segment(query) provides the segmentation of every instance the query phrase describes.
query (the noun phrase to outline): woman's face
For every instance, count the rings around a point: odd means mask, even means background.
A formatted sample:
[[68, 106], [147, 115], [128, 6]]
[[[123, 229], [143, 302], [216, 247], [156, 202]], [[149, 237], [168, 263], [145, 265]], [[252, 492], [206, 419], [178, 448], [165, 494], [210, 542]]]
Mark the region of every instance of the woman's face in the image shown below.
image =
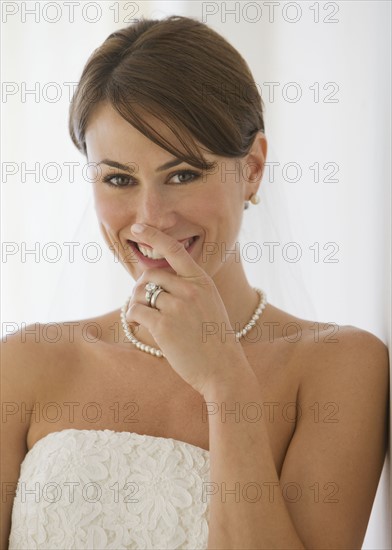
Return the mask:
[[[257, 190], [263, 168], [257, 161], [264, 161], [265, 149], [250, 159], [234, 159], [203, 153], [207, 161], [214, 161], [218, 164], [208, 173], [178, 159], [151, 141], [126, 121], [108, 104], [100, 104], [89, 121], [86, 133], [88, 162], [99, 166], [91, 169], [96, 212], [102, 233], [109, 247], [119, 255], [120, 259], [135, 280], [148, 268], [155, 267], [172, 270], [165, 260], [146, 258], [145, 253], [154, 254], [151, 248], [137, 249], [132, 240], [136, 238], [131, 232], [131, 224], [139, 222], [155, 227], [179, 241], [192, 240], [188, 251], [196, 262], [212, 277], [220, 270], [227, 268], [234, 261], [238, 261], [238, 255], [232, 254], [241, 223], [245, 201]], [[162, 135], [169, 138], [170, 143], [180, 146], [179, 142], [162, 122], [151, 116], [145, 119]], [[111, 162], [124, 165], [122, 169], [110, 166]], [[179, 163], [174, 166], [163, 166], [174, 161]]]

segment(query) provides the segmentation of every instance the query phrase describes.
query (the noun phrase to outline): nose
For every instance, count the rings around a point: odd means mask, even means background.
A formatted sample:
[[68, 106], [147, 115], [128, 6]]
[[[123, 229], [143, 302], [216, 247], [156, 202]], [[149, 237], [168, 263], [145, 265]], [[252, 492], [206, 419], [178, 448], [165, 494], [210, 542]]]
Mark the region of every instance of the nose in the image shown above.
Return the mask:
[[175, 213], [173, 209], [173, 200], [165, 190], [154, 188], [145, 189], [140, 192], [140, 194], [137, 199], [136, 209], [137, 223], [144, 223], [155, 227], [163, 231], [175, 225]]

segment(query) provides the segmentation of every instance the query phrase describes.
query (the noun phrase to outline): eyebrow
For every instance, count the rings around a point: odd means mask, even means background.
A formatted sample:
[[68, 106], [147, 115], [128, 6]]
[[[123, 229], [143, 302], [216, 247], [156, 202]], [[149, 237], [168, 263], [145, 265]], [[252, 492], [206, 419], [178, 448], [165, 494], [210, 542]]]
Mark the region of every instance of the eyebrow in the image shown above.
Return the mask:
[[[113, 160], [107, 159], [102, 159], [97, 165], [105, 164], [114, 168], [120, 169], [128, 172], [132, 174], [135, 172], [135, 168], [126, 165]], [[175, 159], [164, 164], [156, 169], [156, 173], [167, 169], [182, 163], [183, 161], [179, 159]]]

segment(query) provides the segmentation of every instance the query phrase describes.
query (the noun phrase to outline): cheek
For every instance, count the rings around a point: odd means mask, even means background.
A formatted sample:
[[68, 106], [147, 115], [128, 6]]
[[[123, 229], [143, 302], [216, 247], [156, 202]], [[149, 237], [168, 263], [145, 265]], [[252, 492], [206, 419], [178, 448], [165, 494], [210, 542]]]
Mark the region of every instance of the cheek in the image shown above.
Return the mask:
[[[236, 185], [229, 181], [227, 184], [220, 186], [219, 192], [212, 197], [211, 198], [210, 205], [215, 217], [225, 225], [231, 225], [236, 226], [238, 218], [241, 218], [241, 214], [243, 207], [243, 203], [239, 192], [240, 186]], [[237, 223], [241, 223], [239, 219]]]
[[116, 231], [122, 228], [125, 224], [132, 223], [130, 216], [131, 214], [123, 200], [121, 201], [114, 196], [109, 196], [105, 193], [94, 192], [95, 211], [99, 222], [111, 231]]

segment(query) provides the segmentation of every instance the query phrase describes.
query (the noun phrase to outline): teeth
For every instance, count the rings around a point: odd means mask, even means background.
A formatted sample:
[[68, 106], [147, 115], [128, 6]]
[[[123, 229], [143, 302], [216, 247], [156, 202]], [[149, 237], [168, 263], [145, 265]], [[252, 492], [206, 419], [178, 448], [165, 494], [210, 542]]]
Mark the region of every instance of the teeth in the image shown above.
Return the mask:
[[165, 257], [161, 255], [153, 249], [149, 248], [146, 248], [138, 244], [137, 244], [139, 251], [145, 256], [152, 259], [161, 259]]
[[[144, 247], [138, 243], [136, 244], [140, 252], [145, 256], [151, 259], [156, 259], [154, 260], [162, 259], [165, 257], [161, 255], [158, 252], [153, 249]], [[194, 240], [194, 238], [192, 237], [183, 243], [186, 249], [191, 245]]]

